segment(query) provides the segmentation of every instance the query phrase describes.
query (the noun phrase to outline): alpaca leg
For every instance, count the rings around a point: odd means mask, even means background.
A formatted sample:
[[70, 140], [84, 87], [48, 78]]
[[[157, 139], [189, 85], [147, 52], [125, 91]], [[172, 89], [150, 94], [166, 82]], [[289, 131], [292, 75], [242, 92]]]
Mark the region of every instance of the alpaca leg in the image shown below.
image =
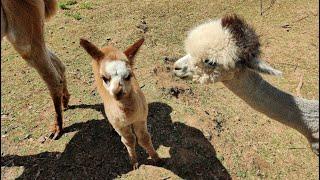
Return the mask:
[[121, 139], [122, 143], [126, 146], [131, 162], [132, 166], [133, 164], [133, 169], [137, 169], [138, 168], [138, 164], [137, 157], [135, 149], [136, 143], [136, 138], [132, 130], [131, 126], [128, 126], [120, 129], [116, 129], [116, 130], [121, 137]]
[[62, 108], [63, 82], [62, 78], [53, 64], [50, 59], [50, 57], [44, 46], [44, 42], [41, 46], [34, 45], [31, 51], [31, 45], [25, 43], [25, 42], [21, 43], [13, 41], [9, 38], [8, 39], [22, 57], [24, 59], [33, 67], [35, 68], [41, 77], [45, 82], [50, 92], [51, 97], [53, 101], [56, 114], [55, 121], [52, 132], [50, 138], [54, 139], [58, 139], [62, 134]]
[[315, 154], [319, 156], [319, 132], [315, 132], [317, 133], [313, 133], [311, 138], [308, 139], [310, 139], [309, 141], [312, 149]]
[[2, 39], [5, 35], [7, 31], [7, 23], [5, 15], [3, 11], [2, 5], [1, 7], [1, 42], [2, 40]]
[[67, 81], [65, 75], [65, 67], [63, 63], [60, 60], [55, 54], [48, 50], [50, 57], [51, 60], [53, 64], [59, 73], [62, 78], [63, 82], [63, 97], [62, 102], [65, 109], [69, 108], [68, 107], [69, 99], [70, 99], [70, 95], [67, 88]]
[[54, 139], [58, 139], [62, 134], [63, 121], [62, 118], [62, 110], [63, 86], [64, 82], [62, 77], [58, 72], [58, 71], [55, 67], [51, 61], [49, 56], [46, 51], [43, 51], [45, 52], [39, 53], [39, 51], [35, 59], [29, 59], [29, 61], [38, 72], [39, 74], [45, 82], [50, 92], [51, 97], [53, 101], [56, 114], [55, 122], [53, 128], [50, 138]]
[[137, 137], [139, 145], [144, 148], [151, 157], [155, 162], [158, 162], [160, 159], [152, 144], [151, 138], [150, 135], [147, 130], [147, 126], [146, 121], [140, 121], [142, 122], [137, 122], [133, 124], [134, 131]]

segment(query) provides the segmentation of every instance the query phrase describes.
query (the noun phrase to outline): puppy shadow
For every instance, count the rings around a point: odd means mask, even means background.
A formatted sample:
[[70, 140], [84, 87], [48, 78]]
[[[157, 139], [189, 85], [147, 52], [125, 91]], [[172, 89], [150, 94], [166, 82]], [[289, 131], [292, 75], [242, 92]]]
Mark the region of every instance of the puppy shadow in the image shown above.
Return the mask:
[[[62, 153], [58, 152], [45, 152], [33, 155], [24, 156], [12, 155], [6, 155], [1, 158], [1, 168], [7, 167], [24, 166], [22, 174], [16, 179], [112, 179], [132, 171], [128, 154], [118, 135], [110, 127], [109, 123], [104, 119], [93, 119], [86, 122], [77, 123], [65, 128], [65, 132], [72, 132], [77, 131]], [[172, 108], [166, 104], [158, 102], [149, 103], [148, 129], [152, 136], [153, 144], [157, 150], [161, 145], [169, 148], [170, 158], [165, 158], [162, 167], [167, 169], [183, 179], [231, 179], [230, 175], [217, 158], [214, 148], [198, 129], [186, 125], [182, 123], [172, 122], [170, 115]], [[94, 105], [78, 105], [70, 106], [69, 109], [88, 108], [96, 110], [103, 113], [103, 104], [96, 104]], [[148, 164], [147, 155], [141, 148], [137, 148], [140, 163]]]

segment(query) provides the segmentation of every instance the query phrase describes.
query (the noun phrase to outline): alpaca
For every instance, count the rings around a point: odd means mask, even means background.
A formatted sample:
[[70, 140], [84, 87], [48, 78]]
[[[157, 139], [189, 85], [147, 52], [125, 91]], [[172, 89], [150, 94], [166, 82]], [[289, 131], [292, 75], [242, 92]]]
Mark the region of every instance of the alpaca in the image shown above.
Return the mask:
[[62, 114], [62, 105], [67, 108], [70, 96], [70, 95], [67, 89], [67, 82], [65, 76], [65, 67], [58, 57], [46, 47], [44, 36], [44, 21], [53, 16], [56, 12], [57, 4], [56, 0], [30, 0], [26, 1], [16, 0], [1, 0], [1, 42], [3, 37], [6, 37], [8, 41], [12, 44], [15, 49], [28, 64], [35, 68], [45, 82], [50, 92], [51, 97], [53, 101], [56, 114], [55, 121], [52, 132], [49, 137], [53, 139], [58, 139], [62, 134], [63, 119]]
[[126, 147], [134, 170], [138, 167], [137, 156], [135, 151], [136, 139], [137, 138], [139, 145], [143, 147], [155, 162], [159, 161], [160, 159], [152, 144], [151, 138], [147, 129], [147, 120], [148, 108], [145, 97], [139, 86], [137, 81], [133, 72], [134, 58], [140, 47], [143, 43], [145, 39], [141, 39], [128, 48], [127, 50], [123, 52], [110, 45], [99, 50], [94, 44], [84, 39], [80, 39], [80, 44], [93, 59], [92, 64], [97, 89], [103, 101], [106, 114], [110, 123], [116, 131], [121, 137], [121, 141]]
[[174, 74], [181, 78], [192, 78], [195, 82], [208, 83], [222, 82], [226, 87], [243, 100], [254, 109], [284, 124], [297, 130], [307, 138], [313, 151], [318, 155], [319, 153], [319, 100], [309, 100], [293, 96], [276, 88], [264, 80], [258, 73], [262, 73], [277, 76], [281, 75], [281, 71], [275, 69], [265, 62], [260, 59], [260, 43], [258, 37], [253, 29], [241, 18], [236, 15], [227, 15], [220, 19], [207, 22], [198, 26], [189, 32], [188, 36], [185, 42], [186, 55], [175, 62], [174, 67]]

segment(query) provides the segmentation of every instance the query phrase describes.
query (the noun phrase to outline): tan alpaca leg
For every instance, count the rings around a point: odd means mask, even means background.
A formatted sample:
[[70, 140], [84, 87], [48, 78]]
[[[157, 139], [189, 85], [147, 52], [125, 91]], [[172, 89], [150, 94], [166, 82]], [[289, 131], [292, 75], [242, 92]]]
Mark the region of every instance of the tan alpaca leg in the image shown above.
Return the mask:
[[58, 71], [61, 77], [62, 77], [63, 83], [63, 97], [62, 102], [65, 109], [68, 108], [69, 98], [70, 100], [70, 95], [67, 88], [67, 81], [65, 75], [65, 67], [64, 65], [56, 55], [49, 50], [48, 51], [50, 55], [50, 58], [53, 64]]
[[142, 122], [137, 122], [133, 124], [134, 131], [137, 137], [139, 145], [144, 148], [151, 157], [155, 162], [158, 162], [160, 159], [152, 144], [152, 143], [150, 135], [147, 130], [147, 125], [145, 121], [140, 121]]
[[44, 26], [43, 1], [31, 2], [23, 1], [5, 1], [2, 5], [3, 10], [7, 11], [2, 13], [5, 14], [6, 24], [5, 34], [7, 38], [21, 56], [33, 67], [34, 67], [45, 82], [48, 88], [55, 107], [56, 117], [52, 134], [49, 136], [54, 139], [58, 139], [62, 133], [62, 107], [63, 78], [51, 60], [50, 55], [46, 48], [44, 37]]
[[130, 126], [128, 126], [120, 129], [116, 129], [116, 130], [121, 137], [121, 139], [122, 143], [126, 146], [131, 162], [132, 166], [133, 164], [133, 169], [137, 169], [138, 168], [138, 164], [137, 157], [135, 149], [136, 143], [136, 138], [133, 132], [132, 131], [132, 127]]
[[50, 92], [51, 97], [53, 101], [56, 114], [55, 122], [53, 128], [52, 132], [49, 137], [53, 139], [58, 139], [62, 134], [62, 128], [63, 124], [62, 115], [62, 110], [61, 106], [62, 104], [63, 86], [63, 82], [62, 78], [57, 70], [51, 61], [49, 54], [43, 44], [35, 45], [32, 46], [32, 50], [30, 45], [25, 43], [26, 42], [12, 41], [9, 37], [8, 39], [17, 51], [31, 66], [35, 68], [41, 77], [45, 82]]
[[39, 74], [45, 82], [50, 92], [51, 97], [53, 101], [56, 114], [56, 117], [52, 132], [50, 136], [50, 138], [54, 139], [58, 139], [62, 134], [63, 121], [62, 118], [62, 110], [63, 86], [64, 82], [57, 69], [55, 68], [54, 63], [52, 63], [48, 54], [46, 50], [42, 48], [43, 50], [43, 53], [40, 49], [35, 56], [30, 56], [34, 58], [30, 58], [26, 60], [37, 70]]

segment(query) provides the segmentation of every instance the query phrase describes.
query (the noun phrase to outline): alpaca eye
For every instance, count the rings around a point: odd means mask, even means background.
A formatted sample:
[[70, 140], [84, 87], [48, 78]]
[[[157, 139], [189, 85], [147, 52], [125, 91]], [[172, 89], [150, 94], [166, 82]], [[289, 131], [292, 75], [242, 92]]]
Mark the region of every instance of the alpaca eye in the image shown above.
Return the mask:
[[215, 68], [217, 65], [217, 63], [211, 60], [207, 59], [206, 60], [205, 58], [204, 63], [211, 68]]
[[129, 81], [131, 78], [131, 74], [130, 74], [124, 79], [127, 81]]
[[107, 84], [110, 82], [110, 78], [109, 78], [102, 76], [103, 81]]

